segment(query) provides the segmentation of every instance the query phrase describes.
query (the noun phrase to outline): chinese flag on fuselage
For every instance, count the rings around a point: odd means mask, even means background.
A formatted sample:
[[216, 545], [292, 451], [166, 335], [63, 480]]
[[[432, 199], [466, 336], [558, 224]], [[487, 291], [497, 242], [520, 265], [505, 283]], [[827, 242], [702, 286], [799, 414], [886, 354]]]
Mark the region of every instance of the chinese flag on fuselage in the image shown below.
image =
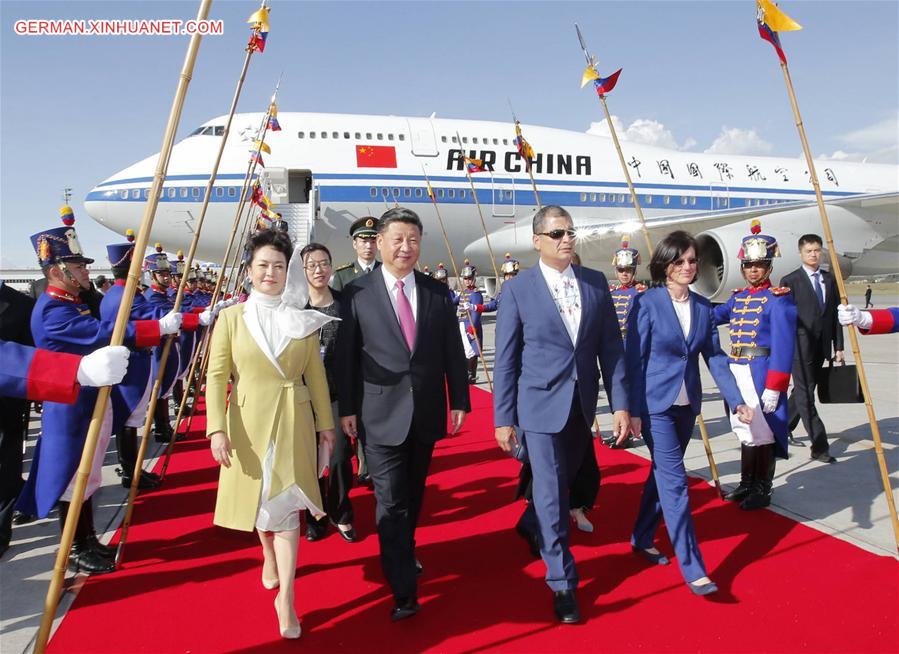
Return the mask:
[[396, 168], [397, 164], [395, 146], [389, 146], [356, 145], [356, 153], [357, 167], [384, 168]]

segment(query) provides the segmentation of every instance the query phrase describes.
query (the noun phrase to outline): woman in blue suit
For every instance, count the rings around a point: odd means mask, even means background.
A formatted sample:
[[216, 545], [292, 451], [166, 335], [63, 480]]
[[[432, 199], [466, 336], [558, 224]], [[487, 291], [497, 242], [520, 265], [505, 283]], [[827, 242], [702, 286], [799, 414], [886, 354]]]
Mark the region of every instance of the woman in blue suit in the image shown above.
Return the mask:
[[627, 373], [631, 388], [630, 402], [632, 431], [643, 436], [652, 456], [652, 466], [644, 488], [631, 542], [633, 550], [656, 564], [667, 565], [669, 560], [654, 547], [654, 536], [663, 515], [685, 581], [695, 594], [705, 595], [717, 592], [717, 586], [708, 578], [698, 545], [690, 511], [683, 457], [701, 407], [700, 355], [704, 358], [724, 398], [743, 422], [751, 422], [752, 410], [745, 405], [720, 345], [712, 308], [708, 300], [688, 290], [697, 273], [696, 241], [687, 232], [674, 231], [658, 244], [649, 267], [654, 286], [637, 298], [629, 316], [626, 341]]

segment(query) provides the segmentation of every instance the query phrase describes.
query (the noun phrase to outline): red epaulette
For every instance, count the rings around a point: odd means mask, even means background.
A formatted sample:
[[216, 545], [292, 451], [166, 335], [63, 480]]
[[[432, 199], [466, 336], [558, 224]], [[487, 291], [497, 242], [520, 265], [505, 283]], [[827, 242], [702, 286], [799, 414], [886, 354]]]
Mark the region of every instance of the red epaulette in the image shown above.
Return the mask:
[[636, 286], [637, 292], [641, 293], [646, 291], [647, 290], [647, 286], [641, 283], [637, 283]]
[[772, 294], [776, 296], [786, 295], [792, 291], [789, 287], [771, 287], [769, 289]]
[[732, 295], [739, 293], [739, 292], [747, 290], [748, 287], [741, 287], [743, 288], [732, 289]]

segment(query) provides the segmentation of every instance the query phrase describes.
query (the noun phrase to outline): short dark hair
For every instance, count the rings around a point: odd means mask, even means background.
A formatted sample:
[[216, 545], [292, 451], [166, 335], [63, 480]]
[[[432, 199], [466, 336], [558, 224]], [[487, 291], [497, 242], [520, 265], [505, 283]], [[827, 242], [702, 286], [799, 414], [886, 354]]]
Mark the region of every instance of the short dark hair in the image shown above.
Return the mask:
[[649, 271], [654, 285], [663, 285], [667, 278], [667, 268], [681, 257], [691, 248], [698, 253], [697, 243], [694, 237], [684, 230], [678, 230], [670, 233], [657, 244], [649, 265]]
[[327, 256], [330, 262], [332, 258], [331, 254], [328, 248], [324, 245], [320, 243], [315, 242], [311, 242], [305, 246], [301, 249], [300, 254], [301, 260], [304, 260], [306, 255], [313, 252], [318, 251], [324, 252]]
[[128, 266], [121, 266], [117, 267], [115, 266], [111, 267], [113, 277], [117, 280], [126, 279], [130, 270], [130, 265]]
[[813, 243], [823, 247], [823, 243], [822, 239], [819, 235], [812, 233], [802, 235], [800, 238], [799, 237], [797, 248], [801, 249], [803, 245]]
[[423, 234], [423, 225], [418, 215], [410, 209], [402, 207], [396, 207], [385, 212], [380, 218], [377, 228], [379, 234], [383, 233], [392, 223], [402, 223], [415, 225], [418, 229], [419, 233]]
[[269, 229], [256, 232], [248, 240], [245, 251], [247, 264], [251, 264], [256, 251], [265, 246], [270, 246], [285, 255], [286, 262], [289, 262], [293, 251], [293, 246], [290, 238], [286, 233], [279, 230], [273, 230]]
[[546, 205], [537, 211], [534, 216], [532, 226], [533, 234], [543, 233], [544, 229], [545, 218], [553, 216], [561, 216], [566, 218], [573, 224], [572, 216], [563, 207], [556, 205]]

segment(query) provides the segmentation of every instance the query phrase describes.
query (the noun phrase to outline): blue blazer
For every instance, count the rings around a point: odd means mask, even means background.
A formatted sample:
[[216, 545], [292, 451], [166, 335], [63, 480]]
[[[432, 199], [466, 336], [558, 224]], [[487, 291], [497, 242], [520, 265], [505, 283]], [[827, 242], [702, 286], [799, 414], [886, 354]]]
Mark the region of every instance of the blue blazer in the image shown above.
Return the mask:
[[663, 287], [655, 287], [637, 297], [629, 316], [626, 341], [627, 373], [631, 388], [630, 410], [633, 416], [662, 413], [672, 406], [684, 382], [693, 414], [701, 413], [702, 391], [698, 361], [700, 354], [704, 358], [718, 387], [731, 409], [744, 403], [735, 380], [728, 367], [728, 358], [721, 349], [713, 310], [710, 301], [690, 291], [691, 307], [690, 333], [685, 338], [667, 289]]
[[497, 426], [519, 425], [525, 432], [559, 433], [567, 422], [577, 378], [581, 407], [587, 424], [592, 424], [597, 403], [599, 375], [598, 359], [612, 411], [628, 409], [628, 397], [623, 346], [606, 277], [601, 272], [573, 265], [581, 296], [581, 318], [576, 345], [572, 343], [539, 266], [535, 265], [504, 284], [495, 335], [496, 347], [494, 373], [494, 421]]

